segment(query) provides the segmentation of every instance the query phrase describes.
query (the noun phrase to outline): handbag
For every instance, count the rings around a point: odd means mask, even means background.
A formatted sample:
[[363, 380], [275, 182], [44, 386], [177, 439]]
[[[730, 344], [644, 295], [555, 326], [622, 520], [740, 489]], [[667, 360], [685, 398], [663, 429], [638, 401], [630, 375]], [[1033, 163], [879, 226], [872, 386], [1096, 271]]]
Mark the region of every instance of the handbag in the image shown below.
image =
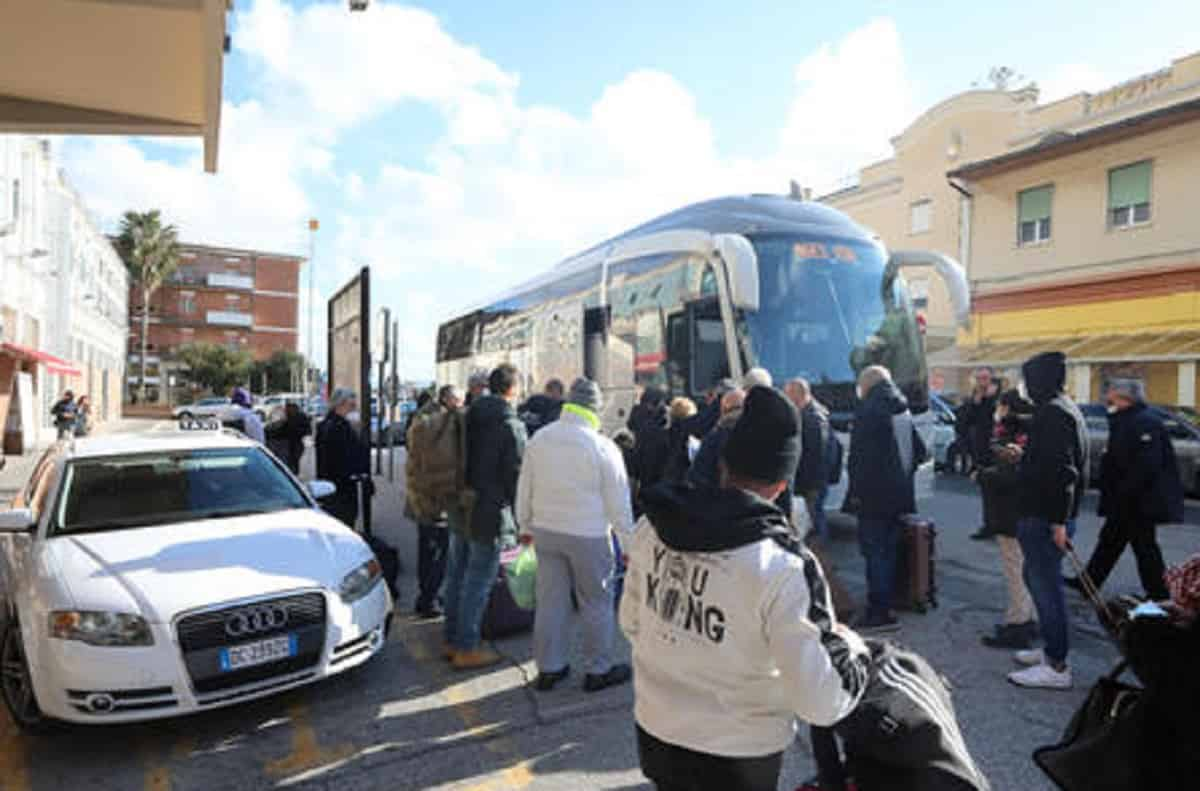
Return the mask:
[[1141, 704], [1143, 690], [1119, 681], [1128, 664], [1122, 661], [1113, 671], [1096, 682], [1085, 701], [1070, 721], [1059, 744], [1040, 748], [1034, 752], [1033, 759], [1037, 766], [1063, 791], [1128, 791], [1139, 787], [1139, 745], [1144, 726], [1144, 713]]

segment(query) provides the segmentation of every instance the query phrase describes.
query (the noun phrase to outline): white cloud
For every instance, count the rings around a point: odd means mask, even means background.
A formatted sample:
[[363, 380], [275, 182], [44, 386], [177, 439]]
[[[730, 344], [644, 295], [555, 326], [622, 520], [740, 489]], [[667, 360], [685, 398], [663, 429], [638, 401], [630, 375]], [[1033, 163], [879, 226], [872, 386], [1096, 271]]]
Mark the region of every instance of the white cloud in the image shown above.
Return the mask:
[[1115, 84], [1118, 80], [1097, 67], [1084, 63], [1067, 63], [1054, 68], [1044, 80], [1038, 80], [1039, 94], [1039, 102], [1046, 104], [1083, 92], [1095, 93]]
[[[520, 102], [517, 77], [447, 34], [429, 13], [376, 0], [367, 14], [351, 15], [331, 4], [294, 8], [278, 0], [259, 0], [235, 18], [234, 45], [251, 68], [250, 101], [225, 106], [219, 175], [203, 175], [197, 147], [176, 166], [123, 139], [70, 143], [66, 166], [100, 216], [112, 219], [129, 207], [160, 206], [191, 240], [308, 253], [304, 219], [319, 210], [324, 220], [317, 264], [317, 360], [323, 360], [324, 298], [363, 265], [371, 265], [377, 303], [391, 306], [402, 323], [405, 373], [415, 376], [431, 373], [436, 323], [463, 307], [638, 222], [685, 203], [732, 192], [781, 190], [790, 176], [814, 186], [888, 152], [887, 140], [911, 119], [911, 93], [897, 31], [889, 20], [877, 20], [823, 47], [797, 65], [795, 101], [772, 123], [781, 127], [778, 152], [762, 159], [735, 161], [721, 155], [712, 128], [687, 88], [669, 73], [638, 70], [604, 89], [584, 114]], [[419, 162], [379, 162], [377, 168], [339, 173], [339, 152], [350, 146], [356, 125], [419, 101], [441, 112], [445, 133]], [[302, 294], [302, 332], [311, 294]]]

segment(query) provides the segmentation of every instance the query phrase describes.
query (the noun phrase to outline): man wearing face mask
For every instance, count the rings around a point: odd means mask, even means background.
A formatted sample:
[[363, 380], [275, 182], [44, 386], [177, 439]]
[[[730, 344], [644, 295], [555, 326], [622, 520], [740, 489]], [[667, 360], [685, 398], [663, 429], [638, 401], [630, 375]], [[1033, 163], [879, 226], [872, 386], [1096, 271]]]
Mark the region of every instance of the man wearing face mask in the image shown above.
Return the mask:
[[358, 479], [365, 477], [363, 496], [368, 498], [373, 491], [370, 475], [370, 460], [369, 451], [360, 436], [361, 419], [356, 393], [350, 389], [338, 388], [333, 392], [330, 411], [318, 426], [316, 437], [317, 465], [317, 478], [335, 483], [337, 491], [322, 504], [327, 512], [349, 526], [354, 527], [358, 513]]
[[[1167, 591], [1164, 579], [1165, 564], [1156, 536], [1157, 523], [1183, 521], [1183, 493], [1173, 447], [1162, 421], [1145, 405], [1143, 382], [1133, 379], [1113, 379], [1106, 392], [1109, 409], [1109, 439], [1100, 470], [1101, 492], [1099, 515], [1107, 517], [1087, 569], [1096, 587], [1101, 587], [1127, 545], [1132, 547], [1145, 593], [1151, 600], [1166, 600]], [[1078, 579], [1068, 579], [1068, 585], [1081, 590]]]

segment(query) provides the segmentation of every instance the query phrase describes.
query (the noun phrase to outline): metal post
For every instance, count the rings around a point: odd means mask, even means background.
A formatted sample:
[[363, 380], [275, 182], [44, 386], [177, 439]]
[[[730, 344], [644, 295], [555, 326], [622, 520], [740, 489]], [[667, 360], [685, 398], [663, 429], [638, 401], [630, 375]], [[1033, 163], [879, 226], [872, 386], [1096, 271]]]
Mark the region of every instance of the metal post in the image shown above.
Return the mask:
[[[391, 392], [389, 393], [391, 405], [391, 415], [390, 422], [394, 425], [400, 416], [399, 405], [398, 352], [398, 319], [393, 319], [391, 328], [392, 340], [390, 350], [391, 354], [392, 374], [391, 380], [392, 384]], [[388, 467], [388, 482], [394, 482], [396, 436], [394, 430], [390, 436], [391, 444]]]
[[[310, 240], [310, 245], [308, 265], [308, 336], [306, 356], [306, 366], [311, 368], [313, 364], [315, 299], [314, 284], [315, 254], [315, 239], [319, 224], [318, 219], [312, 218], [308, 224]], [[314, 375], [312, 388], [306, 383], [306, 391], [309, 396], [313, 395], [316, 377]]]

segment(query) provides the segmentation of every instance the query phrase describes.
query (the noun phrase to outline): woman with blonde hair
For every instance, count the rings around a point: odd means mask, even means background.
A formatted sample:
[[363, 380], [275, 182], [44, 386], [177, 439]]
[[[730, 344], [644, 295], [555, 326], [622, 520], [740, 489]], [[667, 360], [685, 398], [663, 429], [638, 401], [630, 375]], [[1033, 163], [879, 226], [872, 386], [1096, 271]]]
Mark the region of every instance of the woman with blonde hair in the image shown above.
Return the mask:
[[681, 483], [685, 481], [691, 464], [692, 452], [690, 446], [690, 436], [686, 426], [687, 420], [697, 414], [698, 409], [694, 401], [686, 397], [676, 397], [669, 402], [669, 453], [664, 480], [673, 483]]

